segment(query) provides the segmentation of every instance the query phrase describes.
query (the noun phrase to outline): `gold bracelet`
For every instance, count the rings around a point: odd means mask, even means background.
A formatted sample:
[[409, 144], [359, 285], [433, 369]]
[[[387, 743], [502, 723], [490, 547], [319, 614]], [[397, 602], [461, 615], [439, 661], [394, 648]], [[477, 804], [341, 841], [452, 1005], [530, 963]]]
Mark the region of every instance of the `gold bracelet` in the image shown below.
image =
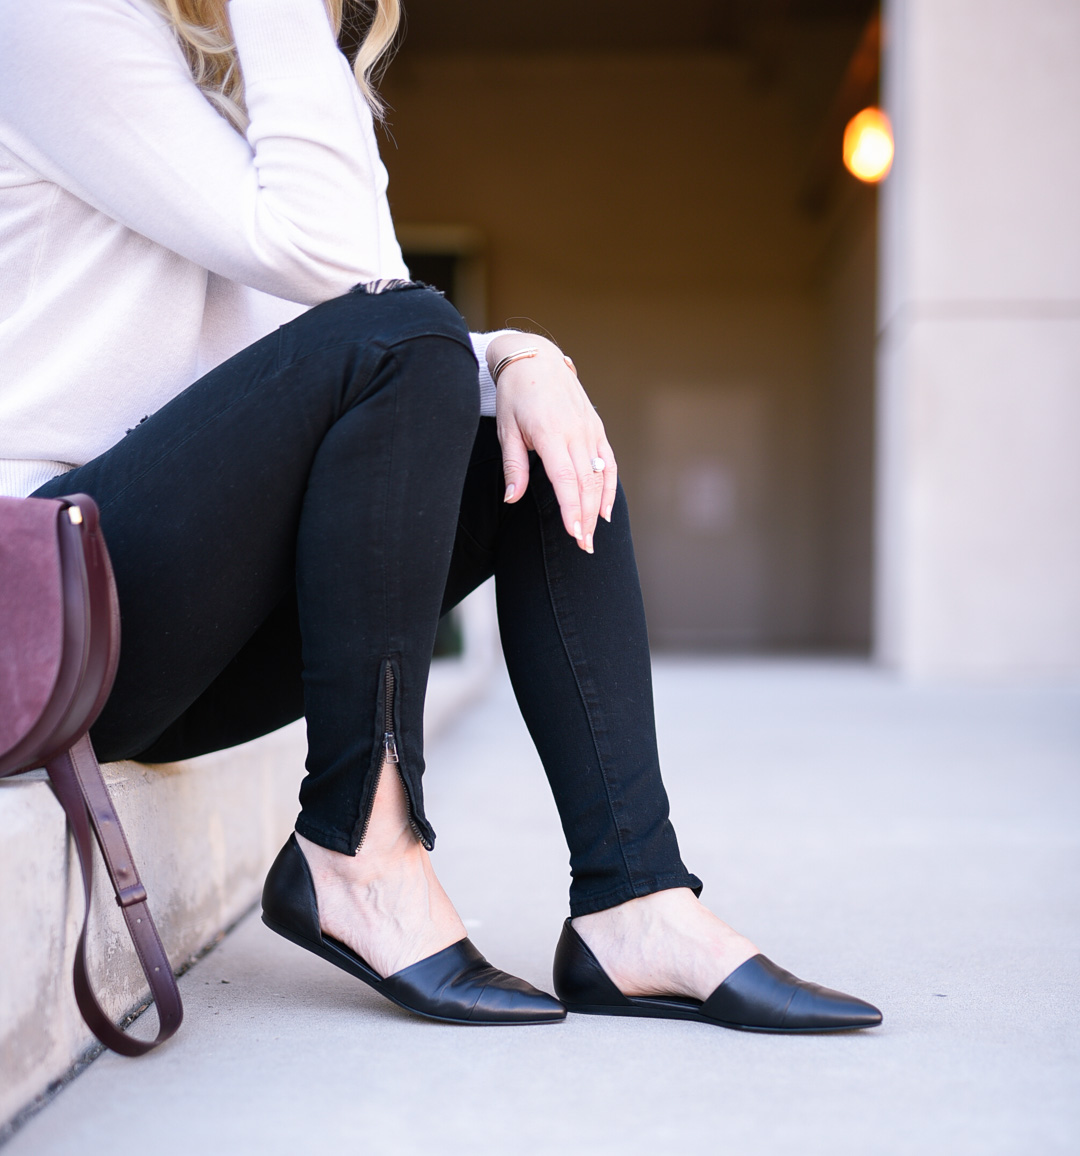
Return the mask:
[[519, 360], [535, 357], [540, 350], [536, 347], [528, 347], [507, 355], [500, 360], [498, 362], [490, 372], [493, 382], [497, 385], [498, 378], [504, 369], [512, 363]]

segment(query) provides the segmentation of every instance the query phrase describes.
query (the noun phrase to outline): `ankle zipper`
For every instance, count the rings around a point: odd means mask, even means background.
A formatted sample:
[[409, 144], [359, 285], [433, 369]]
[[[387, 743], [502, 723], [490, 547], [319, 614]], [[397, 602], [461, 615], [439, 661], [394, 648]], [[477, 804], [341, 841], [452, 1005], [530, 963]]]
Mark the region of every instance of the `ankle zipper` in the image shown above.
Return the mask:
[[366, 835], [371, 819], [371, 812], [383, 766], [390, 765], [396, 767], [406, 798], [409, 824], [417, 839], [427, 850], [431, 850], [430, 842], [424, 835], [415, 818], [415, 809], [409, 785], [402, 768], [396, 741], [394, 706], [396, 680], [391, 662], [387, 660], [384, 666], [384, 712], [383, 759], [374, 785], [356, 849], [358, 852]]
[[383, 745], [385, 762], [397, 766], [400, 774], [400, 762], [397, 750], [394, 721], [394, 705], [395, 677], [391, 663], [387, 660], [384, 670], [384, 728]]

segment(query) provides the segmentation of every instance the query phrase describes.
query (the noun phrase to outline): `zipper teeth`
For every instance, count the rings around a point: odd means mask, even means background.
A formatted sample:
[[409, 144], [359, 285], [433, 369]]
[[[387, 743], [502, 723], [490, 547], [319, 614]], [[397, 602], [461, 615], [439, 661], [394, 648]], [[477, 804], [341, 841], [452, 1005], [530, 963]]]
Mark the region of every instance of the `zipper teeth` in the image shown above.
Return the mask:
[[[369, 808], [368, 812], [365, 818], [358, 840], [354, 849], [354, 854], [359, 852], [367, 833], [371, 820], [371, 814], [373, 808]], [[376, 782], [375, 789], [377, 792], [378, 782]], [[374, 799], [374, 791], [372, 797]]]
[[385, 679], [384, 714], [384, 733], [392, 738], [394, 733], [393, 703], [395, 688], [395, 678], [392, 666], [387, 661]]
[[[380, 765], [379, 774], [381, 779], [382, 768], [388, 763], [395, 765], [406, 797], [408, 821], [414, 834], [421, 845], [430, 850], [430, 846], [414, 816], [414, 810], [408, 784], [400, 764], [394, 727], [394, 697], [396, 681], [392, 665], [387, 661], [385, 670], [384, 693], [384, 720], [383, 759]], [[364, 820], [356, 850], [358, 851], [366, 836], [371, 820], [372, 806]], [[372, 801], [378, 786], [378, 780], [372, 795]]]
[[387, 737], [387, 755], [393, 753], [393, 762], [396, 767], [406, 797], [408, 821], [417, 839], [426, 849], [430, 850], [428, 842], [414, 817], [414, 807], [408, 784], [401, 766], [397, 748], [394, 726], [394, 700], [396, 681], [392, 665], [388, 660], [386, 668], [386, 678], [384, 702], [384, 711], [385, 733]]
[[[417, 840], [426, 850], [431, 851], [431, 846], [421, 830], [418, 824], [412, 815], [411, 800], [408, 805], [409, 817], [409, 823]], [[405, 781], [401, 775], [403, 786]], [[406, 787], [406, 796], [408, 800], [408, 793]]]

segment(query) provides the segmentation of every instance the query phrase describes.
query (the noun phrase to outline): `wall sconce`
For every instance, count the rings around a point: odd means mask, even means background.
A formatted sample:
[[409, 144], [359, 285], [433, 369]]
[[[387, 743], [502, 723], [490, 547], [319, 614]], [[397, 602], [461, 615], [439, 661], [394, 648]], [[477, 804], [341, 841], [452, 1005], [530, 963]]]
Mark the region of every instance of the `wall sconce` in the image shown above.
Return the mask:
[[890, 170], [894, 154], [894, 145], [891, 125], [887, 116], [877, 107], [868, 107], [856, 114], [847, 124], [843, 138], [843, 161], [848, 170], [861, 181], [874, 184], [885, 178]]

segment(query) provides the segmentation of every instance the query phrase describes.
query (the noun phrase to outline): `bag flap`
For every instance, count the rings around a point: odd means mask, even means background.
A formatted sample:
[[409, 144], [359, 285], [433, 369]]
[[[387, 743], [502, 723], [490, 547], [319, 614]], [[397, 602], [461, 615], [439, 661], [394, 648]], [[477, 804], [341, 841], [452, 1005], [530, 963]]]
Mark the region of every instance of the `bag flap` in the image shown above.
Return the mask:
[[55, 500], [0, 497], [0, 759], [28, 734], [48, 705], [58, 678], [62, 656], [64, 627], [61, 564], [57, 522], [63, 505]]

